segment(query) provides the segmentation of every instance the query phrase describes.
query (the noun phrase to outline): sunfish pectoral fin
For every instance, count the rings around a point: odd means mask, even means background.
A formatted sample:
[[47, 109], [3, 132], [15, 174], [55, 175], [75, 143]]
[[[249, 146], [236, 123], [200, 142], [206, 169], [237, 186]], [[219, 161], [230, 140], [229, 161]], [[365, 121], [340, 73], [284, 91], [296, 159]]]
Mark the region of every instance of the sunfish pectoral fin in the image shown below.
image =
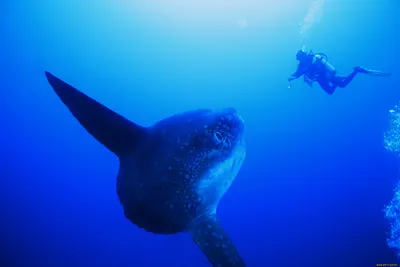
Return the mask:
[[62, 101], [68, 108], [73, 115], [86, 130], [101, 143], [118, 156], [122, 156], [135, 148], [146, 134], [146, 128], [137, 125], [99, 103], [53, 75], [49, 72], [45, 72], [48, 81], [56, 93]]
[[214, 267], [244, 267], [246, 266], [244, 262], [227, 234], [226, 234], [221, 225], [214, 215], [206, 218], [196, 225], [192, 227], [193, 228], [188, 231], [192, 239], [196, 244], [203, 252]]

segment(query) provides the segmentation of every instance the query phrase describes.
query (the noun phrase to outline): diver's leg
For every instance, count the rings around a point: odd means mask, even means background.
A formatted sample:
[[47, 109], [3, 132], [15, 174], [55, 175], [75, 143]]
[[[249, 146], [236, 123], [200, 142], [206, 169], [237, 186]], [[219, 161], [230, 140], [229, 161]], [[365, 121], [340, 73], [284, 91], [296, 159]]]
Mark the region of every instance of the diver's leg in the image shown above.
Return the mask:
[[322, 89], [327, 93], [331, 95], [332, 94], [333, 94], [337, 86], [333, 84], [331, 85], [329, 81], [326, 77], [319, 77], [317, 80], [317, 81]]
[[346, 77], [341, 77], [335, 76], [330, 79], [330, 82], [335, 85], [342, 88], [346, 87], [355, 77], [359, 72], [358, 69], [354, 69], [351, 74]]

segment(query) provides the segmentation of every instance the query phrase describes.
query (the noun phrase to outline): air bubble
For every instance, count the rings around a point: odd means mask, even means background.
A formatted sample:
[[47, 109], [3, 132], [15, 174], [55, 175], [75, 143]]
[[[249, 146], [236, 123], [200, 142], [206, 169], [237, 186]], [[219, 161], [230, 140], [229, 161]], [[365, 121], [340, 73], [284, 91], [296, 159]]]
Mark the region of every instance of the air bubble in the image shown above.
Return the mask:
[[[383, 210], [385, 218], [389, 225], [389, 234], [386, 241], [389, 248], [391, 248], [395, 250], [398, 258], [400, 258], [400, 173], [398, 173], [398, 178], [399, 180], [397, 186], [395, 187], [393, 197], [389, 204], [385, 206]], [[389, 111], [389, 118], [388, 116], [389, 125], [387, 130], [384, 134], [384, 146], [387, 151], [392, 153], [400, 159], [400, 110], [397, 104], [391, 109]]]

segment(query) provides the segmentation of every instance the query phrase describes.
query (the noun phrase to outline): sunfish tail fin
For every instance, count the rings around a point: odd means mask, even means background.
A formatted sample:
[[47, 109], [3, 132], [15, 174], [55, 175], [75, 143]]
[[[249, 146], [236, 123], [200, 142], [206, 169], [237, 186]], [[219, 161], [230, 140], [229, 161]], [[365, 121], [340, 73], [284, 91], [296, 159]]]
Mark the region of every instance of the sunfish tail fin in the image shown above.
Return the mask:
[[196, 244], [203, 252], [207, 258], [214, 267], [244, 267], [246, 266], [243, 260], [236, 249], [233, 243], [220, 224], [216, 217], [212, 216], [213, 217], [208, 217], [200, 222], [200, 223], [192, 227], [189, 231], [192, 239]]
[[49, 83], [61, 100], [68, 108], [73, 115], [79, 122], [93, 137], [118, 156], [122, 156], [133, 150], [139, 143], [146, 133], [146, 128], [138, 125], [128, 120], [91, 98], [76, 89], [48, 72], [44, 72]]

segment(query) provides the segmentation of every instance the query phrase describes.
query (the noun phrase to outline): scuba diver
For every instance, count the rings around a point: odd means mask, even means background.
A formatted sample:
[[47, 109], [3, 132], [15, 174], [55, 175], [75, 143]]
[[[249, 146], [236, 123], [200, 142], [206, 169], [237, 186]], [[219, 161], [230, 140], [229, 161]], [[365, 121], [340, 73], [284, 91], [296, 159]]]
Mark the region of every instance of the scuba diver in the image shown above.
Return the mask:
[[359, 73], [363, 73], [368, 75], [377, 76], [390, 76], [392, 73], [387, 73], [375, 70], [369, 69], [359, 66], [354, 67], [352, 73], [345, 77], [341, 77], [336, 75], [336, 70], [334, 66], [328, 62], [328, 59], [326, 55], [322, 53], [314, 53], [311, 51], [308, 53], [302, 49], [297, 52], [296, 58], [299, 62], [296, 72], [292, 74], [288, 81], [290, 82], [302, 76], [304, 77], [304, 81], [310, 86], [312, 86], [312, 82], [314, 81], [318, 82], [320, 86], [325, 92], [332, 95], [337, 87], [343, 88], [347, 86], [355, 77]]

